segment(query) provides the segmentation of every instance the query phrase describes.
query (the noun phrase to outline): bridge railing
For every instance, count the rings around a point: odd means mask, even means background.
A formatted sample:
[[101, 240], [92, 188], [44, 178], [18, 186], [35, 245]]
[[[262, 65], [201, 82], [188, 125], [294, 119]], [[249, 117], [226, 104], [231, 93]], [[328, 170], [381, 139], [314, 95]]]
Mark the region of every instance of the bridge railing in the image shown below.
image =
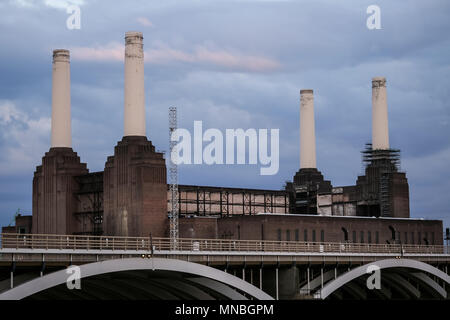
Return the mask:
[[0, 235], [0, 248], [35, 249], [110, 250], [153, 251], [173, 250], [188, 251], [227, 251], [250, 252], [332, 253], [354, 253], [407, 254], [437, 254], [450, 253], [447, 246], [440, 245], [420, 245], [380, 244], [315, 242], [255, 240], [209, 239], [179, 239], [174, 247], [169, 238], [131, 237], [109, 236], [67, 235], [41, 234], [15, 234], [5, 233]]

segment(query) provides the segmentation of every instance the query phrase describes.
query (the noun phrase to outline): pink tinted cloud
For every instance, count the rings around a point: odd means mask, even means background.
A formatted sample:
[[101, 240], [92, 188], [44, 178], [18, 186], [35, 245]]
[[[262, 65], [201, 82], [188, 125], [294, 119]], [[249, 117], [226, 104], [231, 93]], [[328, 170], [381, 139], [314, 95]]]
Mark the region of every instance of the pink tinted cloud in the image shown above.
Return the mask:
[[70, 49], [71, 52], [71, 56], [75, 59], [87, 61], [124, 61], [124, 45], [117, 43], [112, 43], [106, 46], [90, 47], [74, 47]]
[[138, 23], [139, 23], [143, 26], [148, 27], [153, 27], [153, 23], [151, 21], [144, 17], [139, 17], [136, 19]]
[[[152, 48], [145, 51], [145, 61], [154, 64], [168, 64], [172, 62], [180, 62], [184, 63], [212, 65], [235, 70], [239, 70], [255, 72], [266, 72], [275, 70], [280, 67], [280, 63], [275, 60], [261, 56], [250, 55], [246, 55], [224, 50], [210, 49], [203, 46], [197, 46], [193, 52], [186, 52], [181, 50], [175, 49], [163, 44], [159, 44], [156, 48]], [[76, 47], [71, 49], [71, 54], [74, 59], [89, 61], [123, 61], [124, 53], [124, 45], [117, 43], [112, 43], [106, 46], [90, 47]]]
[[274, 70], [280, 67], [280, 63], [275, 60], [259, 56], [244, 55], [236, 54], [221, 50], [216, 51], [203, 47], [197, 47], [195, 54], [197, 61], [202, 61], [207, 62], [221, 66], [236, 69], [244, 69], [257, 72]]

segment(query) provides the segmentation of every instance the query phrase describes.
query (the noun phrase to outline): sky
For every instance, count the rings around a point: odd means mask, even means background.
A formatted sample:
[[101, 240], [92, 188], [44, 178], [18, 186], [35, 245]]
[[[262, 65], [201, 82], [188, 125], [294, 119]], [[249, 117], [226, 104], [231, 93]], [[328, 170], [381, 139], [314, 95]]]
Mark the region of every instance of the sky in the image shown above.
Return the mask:
[[[318, 168], [334, 186], [353, 185], [363, 170], [360, 151], [371, 141], [371, 77], [384, 76], [387, 80], [390, 145], [401, 150], [401, 169], [406, 172], [409, 183], [411, 217], [444, 220], [444, 227], [450, 227], [450, 32], [450, 2], [443, 0], [418, 1], [248, 0], [185, 0], [137, 0], [114, 2], [103, 0], [1, 0], [0, 7], [0, 225], [8, 225], [18, 209], [24, 214], [31, 214], [33, 172], [50, 146], [52, 50], [62, 48], [71, 50], [71, 95], [73, 148], [92, 172], [103, 170], [107, 156], [112, 155], [116, 144], [123, 137], [123, 64], [124, 36], [126, 31], [142, 31], [144, 36], [146, 111], [147, 136], [160, 151], [168, 151], [168, 108], [175, 105], [178, 110], [178, 126], [192, 131], [194, 120], [202, 120], [204, 128], [280, 129], [280, 169], [277, 175], [261, 176], [258, 165], [179, 165], [179, 183], [218, 186], [281, 189], [299, 168], [299, 90], [314, 89]], [[366, 22], [370, 15], [366, 11], [369, 5], [379, 5], [381, 29], [368, 30]], [[66, 23], [70, 15], [66, 10], [71, 4], [80, 8], [80, 29], [69, 29]]]

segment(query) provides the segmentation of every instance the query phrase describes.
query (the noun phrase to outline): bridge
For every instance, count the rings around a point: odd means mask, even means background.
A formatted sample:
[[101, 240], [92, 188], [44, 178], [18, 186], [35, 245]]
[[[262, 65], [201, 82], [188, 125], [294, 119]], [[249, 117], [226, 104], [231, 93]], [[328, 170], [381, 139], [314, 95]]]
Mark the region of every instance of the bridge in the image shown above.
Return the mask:
[[[169, 238], [26, 234], [0, 234], [0, 299], [230, 299], [234, 300], [257, 299], [448, 299], [450, 288], [449, 266], [450, 251], [448, 246], [437, 245], [333, 243], [215, 239], [179, 239], [174, 245]], [[81, 288], [70, 290], [67, 285], [70, 266], [78, 266]], [[379, 270], [379, 287], [370, 289], [367, 284], [377, 273], [374, 269]]]

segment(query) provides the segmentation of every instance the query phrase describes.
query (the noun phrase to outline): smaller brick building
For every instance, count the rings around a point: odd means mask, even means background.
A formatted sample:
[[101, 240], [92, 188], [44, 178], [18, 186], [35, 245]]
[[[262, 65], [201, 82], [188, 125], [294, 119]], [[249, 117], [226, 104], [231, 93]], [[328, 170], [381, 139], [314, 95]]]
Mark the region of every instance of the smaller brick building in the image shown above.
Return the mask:
[[386, 244], [398, 244], [443, 245], [443, 230], [442, 221], [404, 218], [329, 216], [263, 213], [254, 215], [223, 217], [199, 217], [183, 218], [179, 219], [180, 231], [180, 237], [187, 238], [254, 240], [326, 242], [340, 242]]
[[2, 233], [9, 233], [26, 234], [31, 233], [32, 229], [32, 216], [30, 215], [24, 215], [18, 214], [15, 218], [15, 225], [13, 226], [6, 226], [2, 227]]

